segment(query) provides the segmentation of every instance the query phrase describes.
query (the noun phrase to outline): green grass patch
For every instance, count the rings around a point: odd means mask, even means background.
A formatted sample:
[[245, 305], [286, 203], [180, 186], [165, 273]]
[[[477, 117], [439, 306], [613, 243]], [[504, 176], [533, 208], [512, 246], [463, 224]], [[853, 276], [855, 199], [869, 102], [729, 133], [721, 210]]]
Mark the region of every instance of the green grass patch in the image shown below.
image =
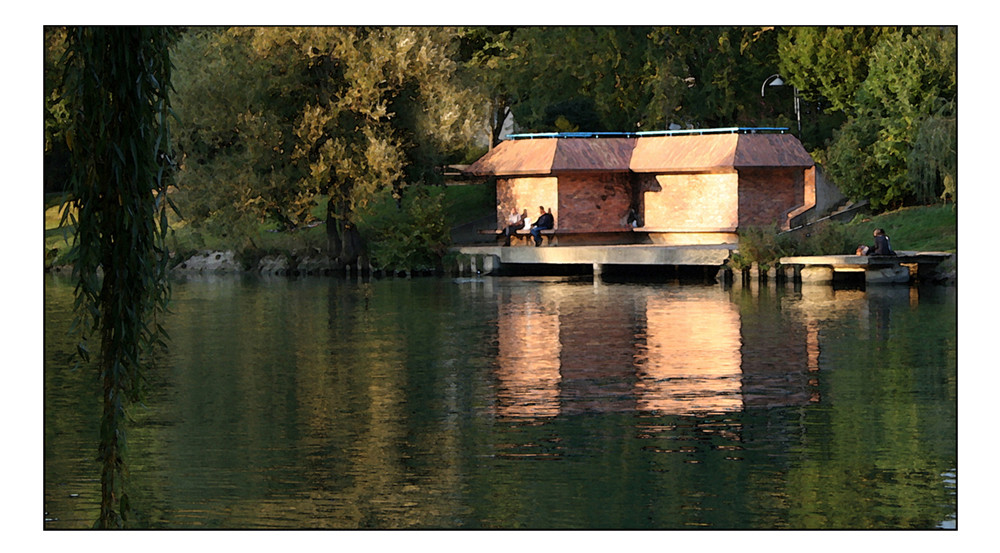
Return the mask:
[[890, 238], [893, 250], [912, 251], [938, 251], [957, 252], [957, 204], [939, 204], [904, 208], [874, 216], [858, 216], [845, 226], [845, 232], [855, 245], [873, 245], [873, 232], [875, 228], [883, 228]]

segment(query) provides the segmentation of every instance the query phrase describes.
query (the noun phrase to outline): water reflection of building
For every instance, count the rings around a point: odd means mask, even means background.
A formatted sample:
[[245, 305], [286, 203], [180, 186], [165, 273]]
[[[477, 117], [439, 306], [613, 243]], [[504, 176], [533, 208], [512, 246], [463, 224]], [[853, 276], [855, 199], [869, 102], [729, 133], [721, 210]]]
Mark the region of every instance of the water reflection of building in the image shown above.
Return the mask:
[[498, 414], [505, 418], [555, 417], [559, 412], [560, 357], [562, 349], [560, 342], [560, 324], [557, 303], [543, 300], [545, 288], [516, 295], [501, 304], [498, 325], [499, 344], [497, 377], [498, 383]]
[[757, 406], [765, 407], [799, 405], [818, 400], [817, 383], [820, 355], [817, 321], [790, 316], [781, 309], [757, 309], [754, 298], [731, 297], [730, 292], [718, 287], [647, 288], [641, 294], [612, 292], [608, 289], [556, 285], [506, 289], [499, 311], [497, 389], [497, 415], [507, 418], [549, 418], [560, 414], [635, 410], [677, 415], [729, 413]]
[[638, 409], [673, 414], [716, 413], [742, 410], [741, 385], [740, 316], [736, 306], [717, 295], [713, 297], [701, 294], [676, 297], [665, 295], [647, 298], [645, 311], [646, 325], [645, 344], [640, 346], [637, 358], [638, 379], [635, 390]]

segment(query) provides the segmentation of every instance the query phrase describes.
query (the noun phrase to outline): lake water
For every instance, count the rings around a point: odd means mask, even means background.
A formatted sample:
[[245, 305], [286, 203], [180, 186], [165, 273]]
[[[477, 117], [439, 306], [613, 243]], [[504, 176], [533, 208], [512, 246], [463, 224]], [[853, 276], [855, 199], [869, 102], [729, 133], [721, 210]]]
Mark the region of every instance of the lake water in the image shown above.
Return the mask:
[[[571, 277], [357, 279], [327, 278], [274, 279], [222, 276], [176, 281], [167, 322], [171, 348], [157, 359], [144, 406], [135, 408], [129, 432], [130, 494], [139, 526], [154, 528], [719, 529], [953, 529], [957, 523], [957, 312], [955, 287], [836, 289], [827, 286], [728, 288], [696, 282], [598, 283]], [[45, 281], [44, 528], [89, 528], [98, 515], [99, 489], [96, 457], [98, 386], [94, 369], [72, 370], [67, 358], [76, 344], [67, 336], [73, 292], [69, 281], [50, 274]]]

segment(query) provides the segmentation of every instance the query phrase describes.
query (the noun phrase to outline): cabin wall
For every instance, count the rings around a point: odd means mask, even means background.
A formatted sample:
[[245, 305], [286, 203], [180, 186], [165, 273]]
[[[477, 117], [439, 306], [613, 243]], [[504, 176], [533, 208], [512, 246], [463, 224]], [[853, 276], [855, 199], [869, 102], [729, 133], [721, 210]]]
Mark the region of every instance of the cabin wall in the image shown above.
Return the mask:
[[765, 227], [773, 224], [781, 228], [788, 228], [787, 214], [805, 203], [805, 171], [801, 168], [753, 168], [755, 169], [739, 169], [739, 227]]
[[705, 173], [644, 175], [640, 177], [642, 223], [645, 228], [679, 231], [735, 230], [738, 222], [737, 172], [724, 173]]
[[559, 175], [558, 191], [558, 215], [557, 227], [563, 230], [602, 232], [627, 228], [627, 216], [632, 204], [631, 182], [628, 173], [575, 173]]
[[528, 214], [528, 226], [539, 217], [539, 206], [543, 206], [547, 209], [551, 208], [555, 219], [555, 228], [560, 228], [558, 180], [556, 177], [518, 177], [514, 178], [501, 178], [497, 180], [497, 229], [505, 228], [510, 212], [516, 209], [519, 214], [526, 209]]

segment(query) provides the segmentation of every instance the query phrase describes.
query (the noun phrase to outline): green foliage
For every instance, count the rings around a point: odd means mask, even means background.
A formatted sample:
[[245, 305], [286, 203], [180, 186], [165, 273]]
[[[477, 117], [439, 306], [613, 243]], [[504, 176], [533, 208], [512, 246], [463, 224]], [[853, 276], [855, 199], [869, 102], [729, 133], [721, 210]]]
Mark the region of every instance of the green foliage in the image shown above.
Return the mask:
[[366, 214], [359, 225], [369, 247], [370, 261], [374, 267], [384, 270], [406, 271], [436, 269], [440, 264], [450, 242], [450, 226], [445, 217], [445, 198], [443, 190], [421, 186], [413, 188], [404, 196], [399, 209], [387, 209], [388, 205], [396, 203], [391, 197], [383, 197], [378, 210]]
[[853, 253], [859, 244], [871, 242], [871, 228], [868, 241], [857, 242], [854, 233], [848, 231], [844, 224], [833, 221], [825, 221], [810, 226], [803, 231], [780, 233], [775, 225], [767, 227], [755, 227], [739, 230], [739, 250], [731, 256], [734, 269], [744, 269], [756, 262], [762, 270], [777, 266], [781, 257], [794, 256], [832, 255]]
[[858, 90], [853, 102], [851, 116], [835, 137], [828, 151], [828, 173], [847, 195], [855, 199], [866, 198], [877, 211], [931, 201], [941, 196], [947, 183], [951, 197], [957, 194], [957, 155], [954, 113], [957, 95], [956, 36], [953, 28], [918, 28], [905, 32], [900, 30], [884, 33], [872, 50], [868, 75]]
[[[648, 58], [654, 51], [648, 38], [651, 29], [646, 27], [525, 27], [514, 30], [499, 66], [506, 77], [504, 88], [512, 99], [511, 108], [518, 126], [534, 131], [579, 129], [585, 131], [622, 130], [635, 130], [649, 121], [648, 109], [655, 86], [648, 74]], [[653, 115], [659, 122], [665, 114], [658, 112]]]
[[779, 58], [778, 67], [782, 75], [786, 75], [799, 89], [805, 99], [824, 99], [831, 110], [854, 113], [856, 93], [868, 75], [872, 49], [881, 37], [893, 29], [882, 27], [792, 27], [782, 31], [782, 38], [778, 43], [777, 50]]
[[177, 177], [178, 186], [177, 200], [187, 221], [213, 234], [249, 237], [260, 223], [271, 219], [285, 225], [295, 225], [309, 209], [311, 199], [298, 194], [292, 185], [301, 177], [302, 170], [290, 161], [289, 154], [294, 147], [294, 136], [289, 127], [295, 112], [286, 104], [300, 95], [297, 75], [290, 71], [279, 71], [255, 55], [251, 45], [223, 29], [201, 28], [187, 32], [173, 49], [177, 67], [175, 109], [180, 119], [175, 137], [181, 171]]
[[871, 230], [869, 230], [869, 240], [858, 242], [842, 223], [834, 221], [825, 221], [811, 226], [806, 232], [792, 235], [791, 255], [803, 256], [853, 254], [856, 250], [858, 245], [871, 243]]
[[43, 75], [44, 79], [44, 151], [43, 155], [44, 167], [44, 188], [46, 192], [65, 191], [69, 177], [69, 153], [65, 135], [70, 123], [70, 114], [66, 97], [63, 92], [60, 61], [65, 51], [66, 37], [66, 29], [62, 27], [44, 27], [45, 50]]
[[178, 146], [186, 154], [181, 176], [185, 213], [195, 221], [217, 222], [216, 234], [225, 228], [246, 236], [263, 220], [273, 220], [290, 230], [309, 222], [320, 197], [326, 198], [326, 220], [333, 253], [350, 263], [357, 250], [353, 243], [354, 213], [387, 188], [399, 195], [409, 182], [432, 182], [439, 177], [436, 169], [450, 156], [458, 156], [474, 134], [472, 93], [458, 84], [455, 57], [457, 31], [447, 28], [372, 27], [272, 27], [264, 28], [205, 29], [192, 33], [178, 49], [179, 62], [187, 78], [178, 81], [179, 111], [185, 123]]
[[682, 106], [679, 111], [684, 123], [695, 126], [726, 127], [737, 125], [758, 124], [773, 116], [768, 99], [760, 97], [759, 90], [763, 81], [774, 72], [777, 65], [776, 46], [777, 34], [773, 28], [710, 27], [679, 27], [671, 30], [669, 45], [673, 58], [667, 68], [684, 81]]
[[936, 113], [923, 120], [920, 125], [907, 160], [907, 182], [913, 193], [916, 201], [922, 203], [932, 203], [937, 200], [957, 201], [957, 118], [955, 114], [954, 102], [948, 102]]
[[790, 236], [779, 234], [776, 226], [772, 225], [768, 227], [752, 227], [739, 230], [739, 247], [737, 252], [732, 255], [731, 260], [735, 269], [742, 269], [750, 267], [753, 263], [757, 263], [760, 268], [764, 270], [777, 265], [779, 258], [792, 254], [792, 244]]
[[139, 396], [150, 349], [161, 343], [164, 333], [157, 320], [166, 305], [169, 290], [165, 281], [168, 257], [164, 244], [167, 227], [167, 177], [164, 156], [169, 146], [168, 118], [171, 68], [168, 50], [176, 32], [162, 27], [84, 27], [68, 29], [64, 65], [64, 90], [70, 121], [65, 137], [71, 157], [70, 201], [64, 206], [62, 226], [75, 226], [73, 236], [76, 327], [83, 336], [77, 351], [86, 362], [90, 357], [87, 339], [94, 329], [99, 339], [98, 361], [104, 410], [100, 421], [98, 459], [101, 464], [101, 511], [97, 526], [104, 528], [122, 527], [128, 520], [129, 508], [124, 487], [126, 410]]
[[445, 220], [454, 225], [462, 224], [495, 214], [496, 210], [496, 188], [495, 184], [478, 184], [449, 186], [444, 189], [444, 198]]

